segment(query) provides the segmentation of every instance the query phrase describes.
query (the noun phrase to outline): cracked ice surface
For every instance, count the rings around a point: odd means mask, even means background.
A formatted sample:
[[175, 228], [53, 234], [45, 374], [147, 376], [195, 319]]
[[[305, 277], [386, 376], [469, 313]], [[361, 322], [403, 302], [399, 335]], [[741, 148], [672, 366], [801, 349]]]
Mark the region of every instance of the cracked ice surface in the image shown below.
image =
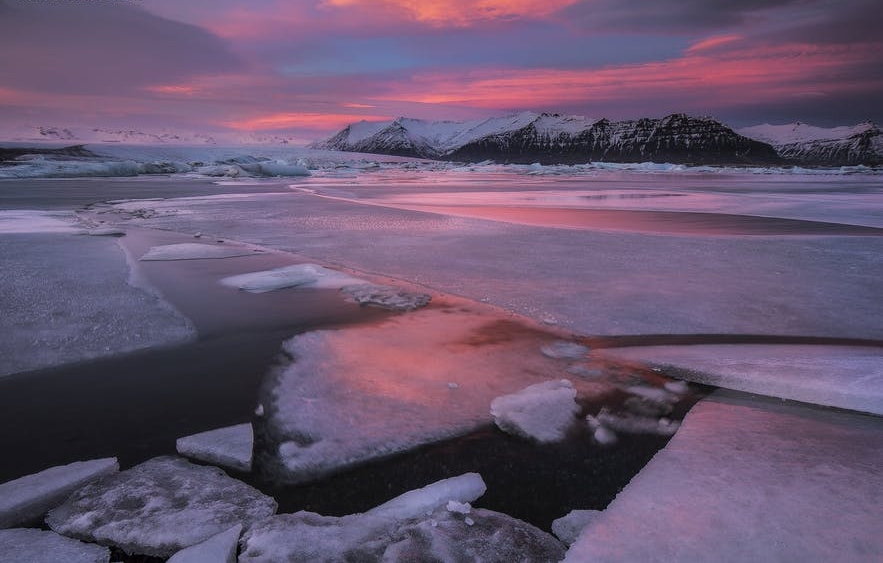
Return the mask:
[[883, 486], [883, 421], [879, 417], [837, 411], [719, 390], [691, 409], [678, 432], [602, 513], [592, 520], [569, 550], [565, 562], [572, 563], [635, 561], [650, 562], [834, 561], [873, 562], [883, 560], [883, 539], [878, 531], [883, 514], [880, 491]]
[[53, 530], [73, 537], [118, 547], [127, 552], [167, 557], [182, 549], [225, 531], [237, 524], [249, 525], [275, 513], [277, 506], [275, 501], [242, 482], [232, 479], [219, 469], [194, 465], [180, 458], [159, 457], [86, 486], [73, 494], [66, 503], [50, 512], [45, 521]]
[[[266, 432], [270, 441], [278, 446], [268, 453], [275, 459], [280, 478], [286, 481], [307, 481], [358, 463], [465, 433], [493, 422], [490, 412], [491, 400], [563, 373], [568, 362], [545, 357], [539, 348], [557, 337], [485, 307], [446, 297], [434, 306], [394, 317], [378, 325], [303, 333], [286, 342], [284, 348], [295, 361], [271, 377], [263, 403], [266, 407]], [[573, 384], [580, 393], [591, 394], [610, 389], [610, 385], [602, 382], [578, 381]]]
[[693, 345], [689, 346], [656, 346], [606, 350], [600, 353], [603, 357], [621, 360], [637, 361], [676, 370], [679, 376], [699, 383], [800, 401], [883, 415], [883, 349], [870, 347], [786, 345]]
[[85, 237], [55, 232], [0, 234], [0, 323], [0, 376], [150, 347], [184, 342], [196, 334], [189, 321], [149, 290], [134, 284], [125, 255], [114, 240], [103, 237]]

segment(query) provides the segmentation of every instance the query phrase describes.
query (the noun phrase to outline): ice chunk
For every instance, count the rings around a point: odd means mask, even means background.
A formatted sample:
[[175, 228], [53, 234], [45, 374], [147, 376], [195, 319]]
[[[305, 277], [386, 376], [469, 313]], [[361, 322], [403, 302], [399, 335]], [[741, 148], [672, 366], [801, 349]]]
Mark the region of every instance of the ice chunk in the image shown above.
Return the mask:
[[390, 287], [371, 284], [359, 284], [342, 288], [342, 292], [357, 303], [365, 305], [372, 305], [387, 309], [398, 311], [411, 311], [426, 306], [431, 300], [431, 295], [424, 293], [411, 292], [404, 290]]
[[725, 391], [717, 391], [690, 410], [677, 434], [584, 530], [565, 558], [568, 563], [633, 561], [650, 562], [691, 561], [829, 561], [876, 562], [883, 559], [883, 537], [880, 533], [883, 511], [880, 495], [883, 484], [883, 418]]
[[242, 531], [242, 524], [237, 524], [228, 530], [199, 543], [186, 548], [178, 552], [169, 559], [167, 563], [236, 563], [237, 555], [238, 541]]
[[313, 264], [299, 264], [268, 270], [237, 275], [224, 278], [219, 282], [224, 285], [255, 293], [261, 293], [291, 287], [340, 288], [348, 285], [363, 284], [364, 280], [350, 276], [341, 272]]
[[679, 426], [679, 422], [667, 420], [669, 419], [637, 415], [630, 413], [616, 414], [609, 412], [606, 408], [602, 408], [601, 412], [596, 417], [598, 422], [604, 427], [621, 433], [644, 434], [656, 434], [666, 436], [674, 435]]
[[883, 415], [883, 350], [871, 347], [788, 345], [694, 345], [639, 347], [603, 351], [604, 356], [622, 360], [640, 361], [677, 371], [679, 377], [700, 383], [737, 390]]
[[153, 247], [139, 259], [143, 261], [153, 261], [207, 259], [219, 259], [251, 255], [261, 251], [241, 247], [213, 245], [198, 243], [178, 243]]
[[551, 358], [580, 359], [584, 357], [589, 351], [588, 347], [574, 342], [566, 341], [557, 341], [540, 348], [543, 354]]
[[576, 421], [576, 416], [580, 409], [575, 400], [576, 392], [570, 380], [557, 380], [532, 385], [516, 393], [495, 398], [491, 403], [491, 412], [498, 427], [506, 432], [532, 439], [542, 443], [560, 441]]
[[454, 512], [460, 514], [468, 514], [472, 511], [472, 506], [468, 503], [464, 503], [452, 500], [450, 500], [446, 505], [446, 509], [450, 512]]
[[17, 528], [0, 530], [0, 563], [108, 563], [110, 559], [110, 551], [105, 547], [83, 543], [77, 540], [65, 537], [50, 531]]
[[62, 466], [56, 466], [34, 474], [0, 484], [0, 528], [10, 528], [41, 520], [48, 511], [64, 502], [73, 491], [100, 477], [117, 472], [119, 468], [116, 458], [105, 458], [96, 460], [77, 462]]
[[570, 545], [575, 542], [584, 528], [602, 513], [598, 510], [574, 510], [566, 515], [553, 521], [552, 524], [552, 532], [557, 538], [566, 544]]
[[475, 501], [486, 492], [486, 486], [480, 475], [476, 473], [468, 473], [463, 475], [438, 481], [420, 489], [409, 491], [389, 501], [370, 510], [366, 514], [402, 520], [419, 516], [431, 512], [441, 506], [446, 506], [447, 501], [454, 501], [458, 503], [467, 503]]
[[222, 532], [237, 524], [247, 525], [276, 513], [276, 501], [241, 482], [230, 478], [221, 469], [194, 465], [180, 458], [159, 457], [81, 488], [70, 497], [66, 503], [51, 511], [45, 520], [52, 529], [65, 535], [117, 547], [127, 552], [167, 557], [182, 549]]
[[85, 231], [84, 234], [91, 236], [109, 236], [118, 237], [126, 235], [126, 231], [123, 229], [112, 227], [95, 227], [97, 228], [92, 228]]
[[254, 436], [251, 422], [208, 431], [177, 439], [176, 446], [178, 453], [191, 458], [240, 471], [246, 472], [251, 471]]

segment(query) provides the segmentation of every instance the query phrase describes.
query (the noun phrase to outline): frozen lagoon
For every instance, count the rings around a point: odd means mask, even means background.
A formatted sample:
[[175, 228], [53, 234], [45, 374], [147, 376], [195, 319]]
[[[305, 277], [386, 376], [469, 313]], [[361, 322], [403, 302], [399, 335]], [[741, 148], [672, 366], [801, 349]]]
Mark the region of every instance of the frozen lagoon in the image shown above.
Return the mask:
[[[306, 259], [349, 266], [359, 271], [391, 276], [496, 305], [584, 334], [615, 337], [633, 335], [752, 335], [759, 342], [782, 337], [811, 337], [821, 340], [852, 339], [873, 345], [881, 339], [881, 238], [871, 230], [833, 234], [822, 226], [812, 233], [812, 223], [824, 219], [864, 227], [880, 228], [879, 186], [870, 180], [845, 178], [795, 180], [791, 178], [697, 176], [615, 176], [593, 182], [571, 178], [555, 180], [506, 176], [487, 178], [439, 175], [436, 183], [417, 176], [388, 174], [375, 179], [303, 179], [294, 191], [274, 183], [273, 193], [258, 194], [246, 187], [247, 194], [133, 202], [92, 210], [110, 222], [194, 233], [295, 252]], [[565, 230], [548, 224], [555, 211], [539, 222], [487, 216], [472, 209], [451, 214], [450, 201], [426, 203], [420, 199], [435, 192], [466, 192], [480, 204], [502, 205], [489, 194], [504, 192], [543, 192], [546, 188], [565, 191], [593, 204], [620, 200], [622, 212], [635, 209], [670, 213], [654, 217], [676, 223], [678, 210], [693, 211], [698, 202], [717, 199], [739, 202], [738, 213], [778, 216], [807, 222], [798, 234], [785, 230], [757, 235], [691, 232], [655, 232], [653, 226], [625, 221], [610, 226], [570, 225]], [[658, 190], [688, 194], [652, 198]], [[665, 199], [667, 209], [654, 209], [655, 201]], [[649, 197], [618, 197], [625, 191]], [[184, 315], [191, 319], [199, 315], [197, 308]], [[826, 208], [838, 210], [826, 219]], [[556, 210], [560, 203], [543, 208]]]

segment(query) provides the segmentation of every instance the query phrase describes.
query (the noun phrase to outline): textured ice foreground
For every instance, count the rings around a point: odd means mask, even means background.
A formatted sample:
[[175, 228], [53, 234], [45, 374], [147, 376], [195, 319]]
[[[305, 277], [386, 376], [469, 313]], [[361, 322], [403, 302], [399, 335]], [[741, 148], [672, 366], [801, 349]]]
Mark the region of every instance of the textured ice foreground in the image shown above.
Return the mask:
[[880, 492], [883, 487], [883, 421], [879, 417], [841, 412], [720, 390], [691, 409], [677, 434], [585, 530], [564, 559], [570, 563], [637, 561], [650, 562], [838, 561], [873, 562], [883, 560], [883, 537], [879, 534], [883, 515]]
[[532, 385], [515, 393], [498, 397], [491, 402], [490, 409], [497, 426], [506, 432], [545, 443], [560, 441], [575, 424], [580, 408], [575, 399], [577, 393], [571, 382], [565, 379], [545, 382]]
[[236, 563], [238, 546], [238, 541], [242, 531], [242, 524], [237, 524], [230, 529], [214, 536], [204, 541], [179, 551], [169, 559], [167, 563]]
[[548, 563], [560, 560], [564, 552], [563, 545], [547, 534], [523, 522], [499, 513], [470, 507], [469, 503], [481, 496], [485, 490], [481, 477], [476, 474], [467, 474], [441, 481], [407, 493], [365, 513], [338, 517], [329, 517], [307, 512], [274, 516], [256, 524], [244, 535], [240, 563], [277, 563], [281, 561], [337, 562], [342, 561], [376, 561], [407, 563], [418, 561], [492, 563]]
[[178, 243], [153, 247], [139, 259], [143, 261], [153, 261], [207, 259], [219, 259], [250, 255], [260, 252], [257, 250], [234, 246], [224, 246], [196, 243]]
[[251, 470], [254, 439], [253, 429], [251, 423], [245, 423], [228, 427], [211, 430], [178, 439], [176, 443], [176, 448], [179, 454], [205, 462], [232, 469], [247, 472]]
[[692, 381], [730, 389], [883, 415], [883, 348], [791, 345], [694, 345], [690, 346], [661, 346], [626, 348], [604, 351], [603, 356], [623, 360], [640, 361], [667, 369], [676, 368], [679, 376]]
[[74, 213], [63, 211], [21, 210], [0, 210], [0, 234], [45, 233], [75, 233], [79, 230]]
[[276, 513], [277, 503], [246, 484], [230, 478], [220, 469], [193, 465], [182, 459], [170, 457], [156, 458], [80, 489], [64, 504], [50, 512], [46, 521], [53, 530], [72, 537], [118, 547], [127, 552], [167, 557], [184, 548], [227, 530], [237, 524], [247, 525]]
[[314, 264], [298, 264], [268, 270], [237, 275], [224, 278], [219, 282], [224, 285], [255, 293], [261, 293], [291, 287], [340, 288], [350, 285], [365, 284], [364, 280], [350, 276], [339, 271]]
[[[562, 375], [569, 362], [545, 357], [539, 347], [557, 337], [489, 308], [446, 297], [435, 306], [392, 318], [378, 325], [306, 333], [289, 340], [283, 347], [296, 360], [273, 377], [262, 402], [266, 407], [266, 435], [277, 446], [267, 453], [276, 458], [282, 480], [306, 481], [361, 462], [414, 448], [418, 445], [460, 435], [492, 422], [490, 407], [492, 399]], [[575, 383], [579, 393], [591, 394], [608, 388], [605, 383], [582, 381]]]
[[0, 484], [0, 528], [10, 528], [30, 523], [39, 520], [51, 509], [63, 503], [73, 491], [100, 477], [117, 472], [119, 468], [116, 458], [108, 458], [88, 461], [76, 462], [67, 465], [53, 467], [40, 472]]
[[0, 563], [108, 563], [110, 559], [110, 551], [105, 547], [88, 544], [62, 536], [53, 532], [34, 529], [16, 529], [0, 530]]

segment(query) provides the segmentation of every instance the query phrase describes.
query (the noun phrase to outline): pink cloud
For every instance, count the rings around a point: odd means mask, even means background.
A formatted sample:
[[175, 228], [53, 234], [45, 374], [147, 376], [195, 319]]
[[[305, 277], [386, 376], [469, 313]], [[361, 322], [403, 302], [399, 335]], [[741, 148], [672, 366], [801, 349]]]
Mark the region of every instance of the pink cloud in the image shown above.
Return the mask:
[[411, 0], [324, 0], [323, 6], [346, 9], [353, 8], [375, 11], [381, 11], [397, 19], [402, 16], [409, 19], [439, 27], [464, 27], [486, 21], [527, 18], [532, 19], [542, 18], [576, 3], [580, 0], [440, 0], [429, 2], [422, 2]]

